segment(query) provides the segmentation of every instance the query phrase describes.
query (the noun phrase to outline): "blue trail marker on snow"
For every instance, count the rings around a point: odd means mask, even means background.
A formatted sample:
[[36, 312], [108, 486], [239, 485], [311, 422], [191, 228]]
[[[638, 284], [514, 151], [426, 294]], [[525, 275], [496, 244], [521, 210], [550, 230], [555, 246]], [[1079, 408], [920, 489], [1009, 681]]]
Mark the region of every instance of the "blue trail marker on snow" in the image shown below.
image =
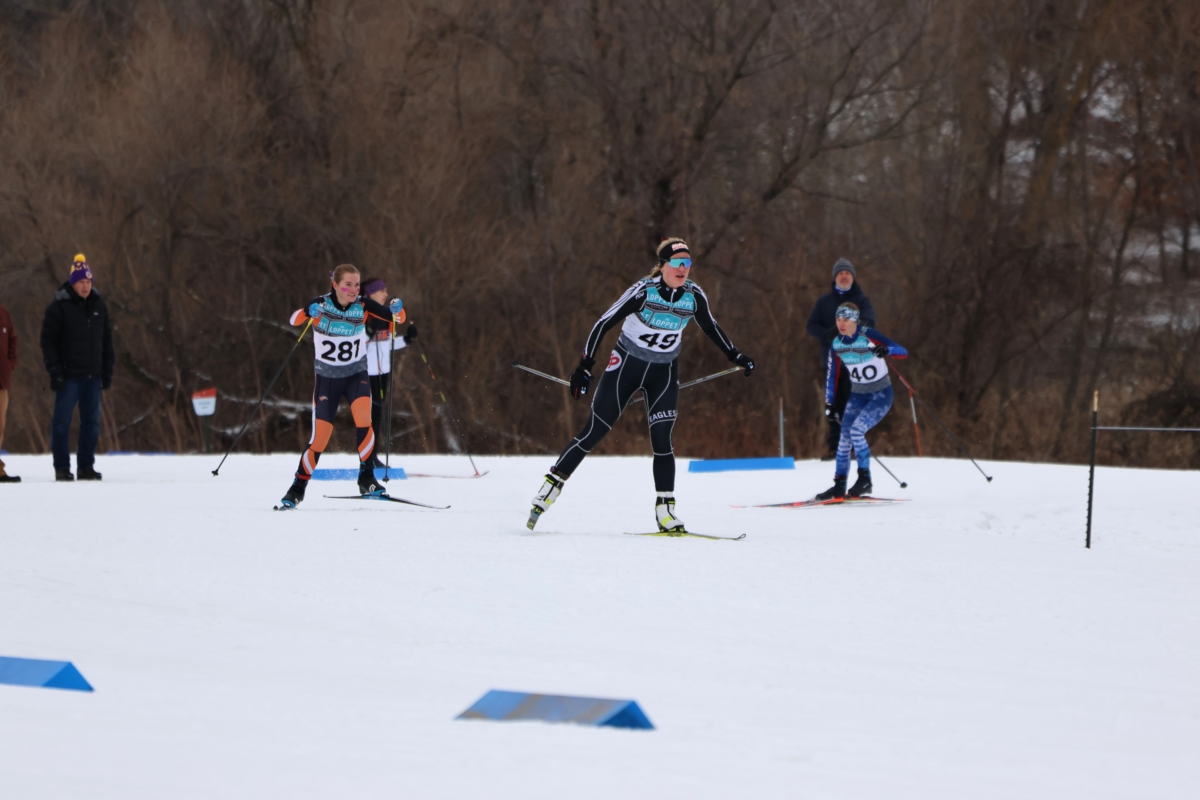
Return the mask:
[[495, 690], [490, 690], [472, 706], [457, 717], [457, 719], [482, 719], [499, 721], [528, 720], [610, 727], [653, 730], [653, 726], [636, 701], [551, 695]]
[[71, 662], [5, 657], [0, 656], [0, 684], [83, 691], [92, 692], [93, 688]]
[[794, 470], [794, 457], [768, 457], [764, 458], [693, 460], [689, 462], [688, 472], [714, 472], [764, 470]]
[[[359, 473], [357, 468], [342, 469], [330, 468], [319, 468], [314, 470], [311, 477], [315, 480], [335, 480], [356, 481]], [[386, 470], [388, 479], [406, 480], [406, 473], [402, 468], [396, 467], [392, 468], [388, 471], [381, 467], [375, 470], [375, 478], [384, 479]]]

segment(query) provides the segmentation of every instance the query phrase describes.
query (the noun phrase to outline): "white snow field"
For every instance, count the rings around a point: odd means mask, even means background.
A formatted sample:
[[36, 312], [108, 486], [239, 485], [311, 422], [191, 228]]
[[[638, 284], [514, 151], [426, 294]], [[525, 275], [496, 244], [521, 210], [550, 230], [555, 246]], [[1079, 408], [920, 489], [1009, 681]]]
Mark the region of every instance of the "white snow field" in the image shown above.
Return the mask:
[[[1195, 471], [1099, 470], [1094, 548], [1083, 549], [1087, 475], [1084, 467], [987, 462], [991, 485], [966, 461], [894, 458], [886, 463], [911, 485], [903, 491], [876, 467], [876, 495], [912, 497], [909, 504], [867, 508], [735, 509], [731, 504], [803, 499], [828, 486], [832, 466], [809, 461], [788, 472], [689, 474], [680, 461], [678, 513], [697, 531], [750, 534], [738, 543], [624, 536], [654, 525], [650, 458], [591, 457], [532, 534], [524, 528], [530, 499], [552, 458], [480, 458], [489, 475], [477, 480], [415, 479], [392, 483], [392, 494], [454, 506], [443, 512], [320, 497], [354, 490], [351, 483], [314, 483], [297, 512], [272, 512], [298, 461], [292, 455], [231, 457], [215, 479], [216, 457], [100, 457], [103, 484], [53, 484], [50, 456], [7, 457], [23, 484], [0, 486], [0, 655], [72, 661], [95, 687], [94, 694], [0, 685], [0, 795], [7, 800], [58, 798], [921, 798], [1200, 798], [1200, 482]], [[455, 717], [491, 688], [638, 700], [657, 730], [633, 731], [525, 722], [455, 721]], [[412, 471], [470, 474], [464, 458], [400, 456], [394, 461]], [[321, 467], [353, 466], [351, 455], [324, 458]]]

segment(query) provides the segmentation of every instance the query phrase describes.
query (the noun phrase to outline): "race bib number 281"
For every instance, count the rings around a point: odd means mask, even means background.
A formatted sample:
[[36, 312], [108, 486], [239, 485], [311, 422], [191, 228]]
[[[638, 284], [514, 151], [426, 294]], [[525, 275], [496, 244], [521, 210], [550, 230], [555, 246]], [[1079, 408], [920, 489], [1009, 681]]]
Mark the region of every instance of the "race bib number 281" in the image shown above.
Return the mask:
[[362, 349], [361, 337], [350, 339], [319, 336], [316, 342], [317, 356], [320, 360], [330, 364], [345, 364], [355, 362], [361, 357]]

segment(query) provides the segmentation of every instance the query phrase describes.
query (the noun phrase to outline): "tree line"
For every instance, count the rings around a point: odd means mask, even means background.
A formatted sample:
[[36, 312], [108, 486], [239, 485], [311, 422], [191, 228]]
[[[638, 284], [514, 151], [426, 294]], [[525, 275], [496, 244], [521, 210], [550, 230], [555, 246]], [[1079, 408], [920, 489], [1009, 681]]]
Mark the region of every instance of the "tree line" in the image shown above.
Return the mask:
[[[1094, 389], [1107, 423], [1200, 427], [1200, 165], [1200, 5], [1182, 0], [429, 0], [103, 0], [36, 4], [0, 0], [0, 294], [22, 338], [5, 446], [12, 451], [48, 451], [52, 400], [37, 344], [41, 315], [77, 251], [86, 253], [114, 321], [118, 374], [104, 400], [100, 449], [196, 451], [203, 441], [190, 393], [217, 386], [216, 444], [227, 445], [296, 341], [287, 314], [324, 290], [334, 264], [352, 262], [402, 296], [474, 452], [556, 453], [587, 412], [558, 387], [510, 368], [512, 359], [567, 376], [596, 317], [652, 264], [652, 246], [665, 235], [687, 238], [720, 323], [760, 367], [751, 380], [729, 377], [689, 390], [676, 431], [676, 450], [688, 456], [769, 455], [777, 448], [776, 406], [785, 403], [789, 452], [809, 458], [822, 450], [822, 363], [803, 325], [838, 256], [851, 259], [878, 312], [880, 329], [912, 351], [904, 374], [979, 457], [1082, 461]], [[462, 447], [424, 367], [411, 353], [399, 355], [393, 450], [452, 453]], [[308, 438], [312, 355], [300, 349], [239, 448], [260, 451], [298, 450]], [[1120, 436], [1101, 441], [1111, 463], [1200, 467], [1200, 450], [1190, 438]], [[916, 452], [905, 392], [897, 391], [897, 409], [876, 432], [880, 454]], [[680, 362], [684, 380], [724, 367], [720, 354], [693, 331]], [[643, 452], [641, 411], [633, 405], [603, 451]], [[926, 423], [925, 453], [951, 455], [955, 447]]]

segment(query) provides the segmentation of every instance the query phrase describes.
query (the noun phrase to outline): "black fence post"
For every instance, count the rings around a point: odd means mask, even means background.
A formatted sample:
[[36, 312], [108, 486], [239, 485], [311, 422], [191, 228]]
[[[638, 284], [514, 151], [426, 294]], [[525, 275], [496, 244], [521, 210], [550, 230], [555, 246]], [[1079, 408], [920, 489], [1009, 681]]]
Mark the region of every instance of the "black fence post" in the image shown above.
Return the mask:
[[1090, 550], [1091, 544], [1092, 516], [1093, 502], [1094, 478], [1096, 459], [1097, 427], [1098, 413], [1098, 390], [1094, 390], [1091, 430], [1091, 450], [1089, 476], [1086, 539], [1085, 547]]

